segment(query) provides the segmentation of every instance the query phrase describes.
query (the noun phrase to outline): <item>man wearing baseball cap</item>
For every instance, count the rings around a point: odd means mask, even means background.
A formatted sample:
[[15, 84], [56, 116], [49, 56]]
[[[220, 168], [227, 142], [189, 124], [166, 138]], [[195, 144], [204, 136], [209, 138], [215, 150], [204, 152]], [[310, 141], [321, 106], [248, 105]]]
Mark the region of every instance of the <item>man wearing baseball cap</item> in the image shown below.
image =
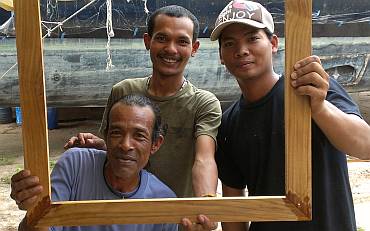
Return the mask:
[[[278, 51], [278, 39], [274, 32], [273, 16], [260, 4], [252, 1], [234, 0], [229, 3], [219, 15], [210, 39], [219, 41], [220, 61], [236, 79], [242, 92], [240, 98], [224, 112], [217, 140], [218, 146], [216, 157], [219, 174], [222, 183], [224, 196], [243, 196], [247, 187], [249, 196], [272, 195], [285, 195], [284, 117], [284, 78], [273, 70], [272, 56]], [[291, 76], [284, 77], [290, 82], [298, 95], [307, 95], [310, 99], [312, 118], [312, 221], [298, 222], [252, 222], [249, 231], [356, 231], [356, 225], [351, 191], [349, 183], [346, 154], [352, 155], [362, 159], [370, 159], [370, 127], [362, 118], [357, 106], [340, 85], [326, 73], [318, 56], [311, 56], [298, 61]], [[223, 231], [248, 230], [246, 223], [223, 223]]]

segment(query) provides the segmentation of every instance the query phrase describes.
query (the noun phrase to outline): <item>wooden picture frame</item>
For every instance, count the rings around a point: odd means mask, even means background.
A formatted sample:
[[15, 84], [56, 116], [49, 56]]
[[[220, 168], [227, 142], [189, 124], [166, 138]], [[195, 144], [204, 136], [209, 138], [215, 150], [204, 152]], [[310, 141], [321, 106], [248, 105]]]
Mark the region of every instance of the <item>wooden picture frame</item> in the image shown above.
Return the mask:
[[[278, 196], [241, 197], [225, 198], [192, 198], [94, 201], [73, 201], [51, 202], [50, 197], [51, 192], [50, 188], [47, 129], [46, 124], [46, 109], [43, 62], [43, 53], [40, 23], [40, 9], [38, 0], [15, 0], [16, 26], [16, 39], [18, 58], [19, 81], [23, 122], [22, 126], [25, 168], [30, 169], [33, 175], [39, 176], [44, 191], [36, 205], [27, 212], [27, 221], [33, 226], [70, 226], [108, 224], [170, 223], [179, 223], [182, 217], [187, 217], [195, 221], [197, 214], [204, 214], [214, 221], [299, 221], [311, 219], [311, 118], [308, 98], [295, 95], [290, 85], [290, 81], [285, 81], [286, 186], [286, 195]], [[286, 58], [285, 76], [289, 77], [295, 62], [311, 54], [312, 25], [311, 20], [312, 4], [311, 0], [285, 0], [286, 21], [285, 28]]]

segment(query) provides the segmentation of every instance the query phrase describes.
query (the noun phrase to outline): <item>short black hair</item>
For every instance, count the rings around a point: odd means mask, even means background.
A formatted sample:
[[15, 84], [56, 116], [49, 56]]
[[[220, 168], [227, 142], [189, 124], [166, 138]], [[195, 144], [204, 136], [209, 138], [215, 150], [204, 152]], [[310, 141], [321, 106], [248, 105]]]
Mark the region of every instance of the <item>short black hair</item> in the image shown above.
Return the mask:
[[160, 135], [164, 135], [165, 132], [163, 128], [162, 121], [160, 114], [160, 110], [158, 106], [148, 98], [146, 96], [140, 95], [126, 95], [114, 102], [112, 106], [108, 112], [106, 120], [106, 128], [104, 132], [105, 134], [104, 133], [105, 138], [107, 138], [109, 125], [109, 119], [111, 110], [115, 104], [121, 103], [122, 104], [129, 106], [135, 106], [144, 107], [148, 106], [153, 112], [154, 116], [154, 121], [152, 133], [152, 142], [154, 142], [158, 139]]
[[168, 6], [162, 7], [154, 11], [149, 17], [147, 24], [147, 33], [152, 37], [155, 25], [155, 20], [158, 15], [165, 15], [171, 17], [175, 17], [179, 18], [184, 17], [189, 18], [193, 23], [193, 36], [192, 38], [194, 43], [196, 41], [199, 35], [199, 22], [197, 18], [190, 11], [185, 8], [181, 6], [175, 5], [170, 5]]

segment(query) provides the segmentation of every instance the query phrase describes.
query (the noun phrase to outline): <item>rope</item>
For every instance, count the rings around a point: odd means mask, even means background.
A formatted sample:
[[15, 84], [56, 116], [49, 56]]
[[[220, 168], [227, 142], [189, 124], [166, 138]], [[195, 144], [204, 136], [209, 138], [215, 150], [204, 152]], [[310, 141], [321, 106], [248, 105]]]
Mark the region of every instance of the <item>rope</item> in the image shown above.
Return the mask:
[[112, 22], [112, 2], [111, 0], [107, 0], [106, 2], [107, 8], [107, 17], [106, 21], [107, 37], [107, 43], [106, 47], [107, 51], [107, 56], [106, 63], [107, 61], [106, 69], [107, 71], [111, 70], [114, 66], [112, 63], [111, 48], [111, 43], [110, 45], [111, 37], [114, 37], [114, 34]]
[[[82, 11], [95, 2], [97, 1], [95, 0], [93, 0], [87, 4], [83, 7], [77, 11], [61, 22], [53, 22], [54, 24], [58, 24], [53, 28], [51, 29], [47, 27], [46, 26], [44, 23], [51, 23], [49, 22], [43, 21], [41, 22], [43, 26], [47, 29], [47, 33], [41, 38], [44, 39], [45, 37], [49, 37], [53, 31], [54, 31], [60, 27], [61, 31], [62, 30], [61, 26], [75, 16]], [[0, 80], [15, 67], [17, 66], [17, 62], [7, 70], [0, 78]], [[106, 0], [108, 1], [110, 0]], [[113, 35], [114, 37], [114, 34]]]
[[142, 0], [144, 3], [144, 10], [147, 15], [149, 12], [149, 11], [147, 7], [147, 0]]
[[53, 27], [55, 28], [49, 29], [48, 28], [48, 33], [44, 36], [42, 37], [44, 38], [49, 34], [60, 27], [75, 16], [82, 11], [95, 2], [97, 1], [95, 0], [93, 0], [87, 4], [83, 7], [67, 18], [61, 22], [57, 22], [57, 26]]
[[4, 76], [5, 78], [5, 75], [11, 71], [16, 65], [17, 67], [17, 62], [7, 70], [0, 78], [0, 81]]

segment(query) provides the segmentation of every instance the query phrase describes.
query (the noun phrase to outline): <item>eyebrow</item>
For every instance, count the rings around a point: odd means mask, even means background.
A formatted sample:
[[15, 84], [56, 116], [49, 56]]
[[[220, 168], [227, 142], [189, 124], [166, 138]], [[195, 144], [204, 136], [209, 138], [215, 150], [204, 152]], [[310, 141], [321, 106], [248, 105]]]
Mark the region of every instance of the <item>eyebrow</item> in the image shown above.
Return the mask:
[[157, 32], [159, 33], [155, 33], [154, 36], [159, 36], [157, 35], [164, 36], [168, 36], [166, 33], [162, 32]]
[[[169, 35], [167, 33], [163, 32], [159, 32], [157, 33], [152, 37], [161, 36], [169, 37]], [[191, 39], [193, 38], [185, 35], [181, 35], [180, 34], [179, 39], [184, 39], [189, 41], [193, 40]]]
[[140, 127], [134, 127], [135, 132], [142, 132], [146, 134], [151, 134], [150, 129], [147, 129], [149, 128], [138, 126]]
[[193, 39], [191, 38], [190, 38], [187, 36], [180, 36], [180, 39], [184, 39], [190, 41]]
[[[145, 126], [140, 125], [136, 125], [132, 128], [136, 131], [134, 132], [142, 132], [150, 134], [150, 128], [149, 128]], [[117, 122], [115, 123], [111, 123], [110, 126], [110, 130], [114, 129], [118, 129], [123, 130], [121, 129], [122, 127], [119, 122], [117, 124]]]
[[[257, 34], [259, 32], [258, 28], [257, 30], [249, 31], [245, 32], [243, 35], [243, 36], [247, 36], [253, 34]], [[227, 36], [225, 37], [221, 37], [222, 40], [227, 40], [234, 39], [236, 38], [231, 36]]]

